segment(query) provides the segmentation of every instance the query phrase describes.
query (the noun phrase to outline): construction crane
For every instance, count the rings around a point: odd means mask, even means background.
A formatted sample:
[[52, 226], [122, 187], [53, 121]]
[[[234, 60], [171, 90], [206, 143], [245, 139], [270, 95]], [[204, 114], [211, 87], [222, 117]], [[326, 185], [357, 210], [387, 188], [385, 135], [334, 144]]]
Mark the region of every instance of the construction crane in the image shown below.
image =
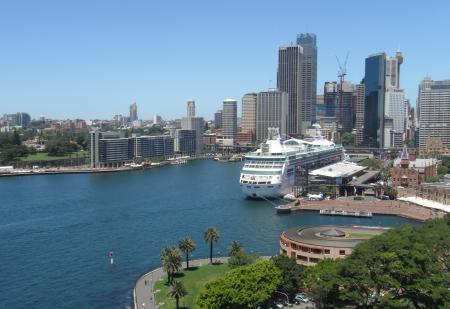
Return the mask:
[[343, 117], [344, 117], [343, 110], [343, 103], [344, 105], [343, 98], [343, 84], [345, 80], [345, 76], [347, 75], [347, 63], [349, 55], [349, 52], [347, 52], [343, 66], [341, 63], [338, 57], [336, 55], [336, 59], [339, 67], [338, 75], [339, 81], [339, 87], [338, 114], [338, 126], [343, 127], [343, 122], [344, 124]]

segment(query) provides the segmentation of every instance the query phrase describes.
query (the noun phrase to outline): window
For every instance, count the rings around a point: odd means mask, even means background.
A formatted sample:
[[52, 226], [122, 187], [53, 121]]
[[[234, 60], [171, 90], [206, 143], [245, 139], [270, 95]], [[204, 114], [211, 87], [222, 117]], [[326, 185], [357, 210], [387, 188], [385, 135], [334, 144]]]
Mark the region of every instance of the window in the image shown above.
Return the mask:
[[345, 250], [340, 250], [339, 253], [341, 255], [345, 255], [345, 253], [346, 255]]
[[306, 256], [298, 255], [297, 254], [297, 259], [303, 261], [308, 261], [308, 258]]
[[330, 250], [328, 249], [324, 249], [324, 253], [326, 254], [330, 254]]
[[318, 263], [319, 261], [319, 259], [318, 258], [314, 258], [310, 257], [309, 260], [309, 262], [314, 263]]

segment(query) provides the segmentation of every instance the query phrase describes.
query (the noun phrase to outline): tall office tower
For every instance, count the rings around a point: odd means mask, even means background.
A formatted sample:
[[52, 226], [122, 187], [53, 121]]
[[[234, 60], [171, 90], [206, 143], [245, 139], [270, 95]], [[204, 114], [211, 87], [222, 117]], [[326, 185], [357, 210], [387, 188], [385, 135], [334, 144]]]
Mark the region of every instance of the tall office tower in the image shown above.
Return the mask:
[[326, 115], [326, 106], [324, 102], [324, 94], [318, 94], [316, 97], [316, 121], [321, 117], [325, 117]]
[[196, 153], [197, 155], [202, 153], [203, 151], [203, 136], [204, 132], [205, 124], [203, 117], [191, 117], [187, 118], [187, 127], [183, 127], [183, 129], [191, 130], [195, 130], [196, 134]]
[[384, 119], [385, 111], [384, 107], [385, 95], [385, 75], [386, 53], [380, 53], [372, 55], [365, 59], [365, 95], [364, 118], [364, 141], [368, 146], [373, 147], [382, 148], [384, 144]]
[[353, 102], [355, 118], [355, 122], [354, 126], [355, 132], [355, 145], [359, 146], [362, 144], [363, 140], [364, 117], [364, 107], [365, 97], [364, 92], [365, 90], [364, 79], [361, 83], [356, 85], [353, 96]]
[[215, 112], [214, 117], [214, 125], [216, 129], [221, 128], [222, 128], [222, 110], [219, 110]]
[[241, 126], [243, 132], [251, 133], [253, 138], [256, 133], [256, 117], [257, 97], [257, 93], [248, 93], [243, 96], [242, 101], [242, 111]]
[[134, 121], [138, 120], [137, 105], [135, 101], [134, 103], [130, 105], [129, 110], [130, 118], [130, 122], [134, 122]]
[[289, 106], [289, 95], [288, 93], [273, 89], [269, 89], [268, 91], [258, 93], [257, 97], [256, 120], [256, 138], [258, 142], [264, 142], [268, 137], [268, 128], [279, 128], [279, 131], [282, 138], [288, 137], [287, 126], [289, 118], [288, 114]]
[[302, 90], [302, 68], [303, 48], [299, 45], [290, 45], [290, 46], [279, 47], [278, 60], [277, 87], [280, 91], [287, 92], [289, 97], [288, 100], [288, 109], [287, 132], [288, 135], [297, 137], [302, 134], [302, 114], [303, 114], [301, 102], [303, 97]]
[[187, 115], [188, 119], [190, 117], [195, 117], [195, 101], [191, 99], [187, 101]]
[[237, 127], [237, 101], [233, 99], [225, 99], [223, 102], [222, 123], [223, 131], [223, 135], [224, 139], [228, 140], [228, 144], [234, 145], [236, 141]]
[[324, 102], [326, 106], [326, 110], [325, 115], [327, 117], [336, 117], [337, 115], [338, 99], [338, 87], [337, 82], [325, 82], [324, 87]]
[[[392, 87], [387, 87], [385, 95], [385, 117], [388, 117], [392, 119], [392, 131], [390, 131], [385, 128], [385, 142], [384, 147], [396, 147], [400, 148], [403, 147], [403, 137], [406, 130], [405, 126], [405, 122], [407, 118], [406, 111], [404, 90]], [[391, 140], [389, 142], [388, 136]]]
[[302, 33], [297, 36], [297, 45], [300, 45], [303, 49], [303, 60], [301, 66], [302, 81], [301, 102], [302, 109], [301, 110], [301, 119], [306, 125], [305, 127], [316, 121], [316, 106], [317, 84], [317, 52], [316, 35], [312, 33]]
[[420, 83], [419, 87], [418, 106], [420, 111], [419, 118], [419, 149], [422, 151], [426, 146], [427, 139], [441, 140], [439, 141], [450, 150], [450, 80], [434, 81], [430, 78], [426, 78]]
[[[397, 102], [404, 101], [404, 93], [402, 101], [401, 97], [403, 93], [400, 88], [400, 66], [403, 62], [403, 57], [401, 52], [397, 52], [394, 57], [387, 57], [385, 53], [374, 54], [366, 58], [365, 67], [365, 108], [364, 141], [369, 146], [383, 148], [395, 146], [392, 141], [393, 141], [392, 135], [395, 135], [396, 144], [403, 143], [399, 137], [405, 132], [396, 132], [396, 124], [405, 120], [394, 119], [401, 116], [392, 116], [395, 112], [390, 111], [391, 100]], [[389, 126], [385, 126], [385, 119], [389, 119]]]
[[154, 115], [153, 119], [153, 123], [157, 125], [161, 124], [162, 122], [162, 117], [159, 115]]

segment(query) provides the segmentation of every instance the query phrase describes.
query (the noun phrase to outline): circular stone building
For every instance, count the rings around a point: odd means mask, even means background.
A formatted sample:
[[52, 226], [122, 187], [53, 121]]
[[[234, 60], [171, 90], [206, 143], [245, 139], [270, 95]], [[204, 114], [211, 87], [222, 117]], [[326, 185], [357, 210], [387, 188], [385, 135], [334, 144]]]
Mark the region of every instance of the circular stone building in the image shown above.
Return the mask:
[[282, 233], [280, 237], [280, 254], [288, 256], [296, 259], [297, 263], [303, 265], [307, 266], [316, 264], [319, 260], [327, 258], [334, 259], [339, 258], [343, 258], [351, 254], [353, 248], [358, 244], [372, 237], [383, 233], [390, 228], [363, 226], [325, 226], [301, 227], [292, 228]]

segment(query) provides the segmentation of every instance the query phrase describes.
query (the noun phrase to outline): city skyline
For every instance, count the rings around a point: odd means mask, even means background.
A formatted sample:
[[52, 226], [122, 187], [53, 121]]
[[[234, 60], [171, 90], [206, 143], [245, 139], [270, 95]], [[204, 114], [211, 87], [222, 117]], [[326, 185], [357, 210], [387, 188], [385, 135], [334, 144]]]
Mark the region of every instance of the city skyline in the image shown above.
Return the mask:
[[[400, 88], [405, 89], [406, 97], [415, 105], [420, 81], [428, 75], [435, 80], [449, 79], [445, 51], [444, 30], [449, 28], [449, 22], [444, 14], [449, 5], [443, 1], [427, 8], [410, 2], [406, 8], [401, 4], [390, 3], [379, 7], [390, 7], [377, 19], [360, 2], [351, 2], [339, 9], [340, 4], [289, 3], [293, 9], [271, 23], [264, 22], [272, 13], [271, 6], [259, 5], [255, 2], [235, 5], [199, 3], [195, 5], [180, 3], [174, 8], [167, 4], [154, 5], [139, 3], [132, 7], [113, 2], [65, 4], [48, 1], [23, 5], [13, 3], [3, 4], [0, 32], [4, 40], [0, 65], [5, 73], [0, 78], [4, 88], [0, 93], [0, 113], [27, 112], [35, 119], [41, 115], [51, 118], [109, 119], [118, 114], [127, 114], [127, 107], [134, 102], [138, 103], [140, 119], [151, 119], [156, 113], [164, 118], [181, 118], [184, 114], [184, 104], [191, 96], [198, 104], [198, 115], [210, 120], [224, 99], [230, 97], [240, 101], [245, 93], [262, 91], [276, 84], [278, 47], [295, 43], [297, 34], [308, 32], [316, 34], [318, 50], [318, 93], [322, 93], [324, 82], [337, 80], [338, 67], [335, 57], [343, 58], [349, 52], [346, 80], [358, 84], [364, 75], [364, 59], [373, 53], [384, 52], [392, 55], [399, 47], [405, 57]], [[249, 24], [247, 17], [249, 11], [262, 17]], [[344, 30], [340, 31], [333, 30], [338, 26]], [[313, 14], [300, 14], [303, 10]], [[225, 22], [229, 15], [232, 22]], [[333, 14], [338, 8], [341, 14]]]

